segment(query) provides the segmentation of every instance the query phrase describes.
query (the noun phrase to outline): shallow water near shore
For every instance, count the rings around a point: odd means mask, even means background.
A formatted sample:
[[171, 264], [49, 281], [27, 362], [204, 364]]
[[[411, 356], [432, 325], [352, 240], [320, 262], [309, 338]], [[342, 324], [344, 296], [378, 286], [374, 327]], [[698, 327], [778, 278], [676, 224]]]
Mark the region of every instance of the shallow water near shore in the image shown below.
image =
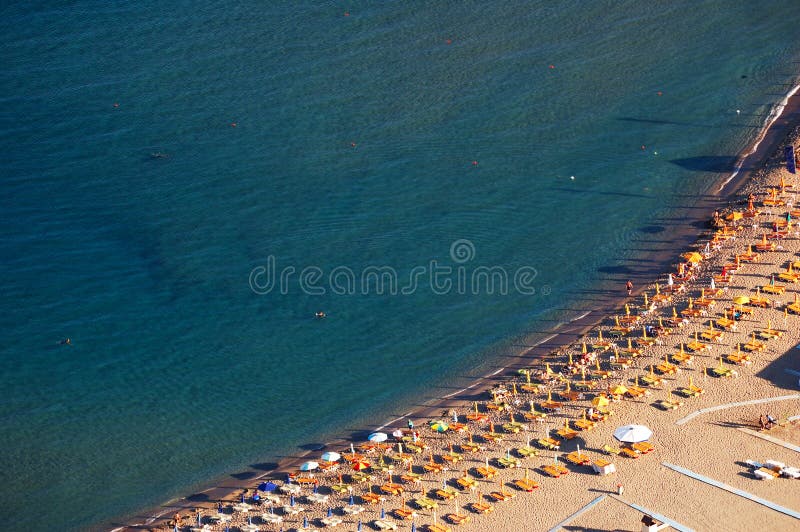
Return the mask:
[[[382, 424], [430, 398], [437, 382], [454, 391], [476, 376], [492, 372], [498, 354], [525, 348], [516, 340], [531, 332], [547, 338], [554, 325], [584, 313], [654, 240], [670, 241], [667, 227], [690, 215], [695, 200], [726, 172], [797, 79], [800, 6], [775, 1], [756, 7], [681, 2], [662, 7], [636, 3], [533, 5], [439, 2], [434, 6], [353, 4], [347, 17], [337, 5], [246, 7], [223, 11], [200, 1], [168, 11], [146, 2], [103, 6], [79, 3], [68, 10], [4, 8], [2, 45], [7, 65], [2, 77], [5, 194], [0, 199], [0, 271], [3, 277], [2, 404], [0, 511], [17, 529], [84, 528], [110, 522], [204, 486], [208, 480], [256, 464], [261, 468], [310, 444]], [[277, 284], [266, 293], [271, 270]], [[356, 285], [336, 293], [351, 278]]]

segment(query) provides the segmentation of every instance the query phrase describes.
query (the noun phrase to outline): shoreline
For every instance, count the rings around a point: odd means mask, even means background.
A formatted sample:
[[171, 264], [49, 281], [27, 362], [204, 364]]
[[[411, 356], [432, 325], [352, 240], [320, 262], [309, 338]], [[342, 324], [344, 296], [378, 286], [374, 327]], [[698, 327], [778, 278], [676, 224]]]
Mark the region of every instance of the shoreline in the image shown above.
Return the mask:
[[[663, 249], [647, 250], [636, 256], [636, 261], [646, 258], [649, 263], [621, 274], [610, 274], [607, 280], [614, 286], [623, 286], [626, 279], [631, 279], [636, 289], [630, 298], [619, 291], [608, 290], [594, 301], [592, 308], [581, 313], [571, 320], [557, 325], [533, 345], [517, 353], [499, 356], [492, 372], [476, 379], [463, 389], [443, 395], [427, 404], [389, 421], [377, 428], [363, 430], [380, 430], [405, 427], [404, 421], [408, 416], [418, 420], [440, 417], [442, 411], [470, 408], [475, 399], [475, 390], [483, 397], [485, 390], [502, 381], [507, 381], [510, 373], [544, 359], [550, 354], [574, 344], [620, 308], [626, 302], [637, 296], [675, 262], [679, 253], [692, 247], [708, 230], [698, 230], [700, 223], [707, 222], [715, 208], [721, 209], [734, 201], [742, 189], [752, 182], [773, 155], [800, 126], [800, 85], [795, 85], [785, 98], [778, 115], [769, 115], [757, 138], [742, 151], [732, 174], [718, 178], [696, 201], [690, 209], [693, 215], [670, 223], [665, 228], [671, 232], [669, 246]], [[120, 530], [137, 530], [165, 527], [169, 518], [177, 512], [188, 513], [196, 507], [213, 508], [217, 500], [228, 499], [245, 489], [250, 490], [266, 479], [284, 479], [288, 471], [294, 471], [300, 463], [317, 454], [323, 449], [342, 449], [355, 441], [345, 438], [337, 438], [319, 448], [281, 459], [275, 469], [267, 471], [249, 470], [242, 473], [252, 473], [246, 480], [239, 480], [229, 475], [209, 482], [210, 487], [197, 493], [169, 501], [117, 523], [98, 524], [98, 527]]]

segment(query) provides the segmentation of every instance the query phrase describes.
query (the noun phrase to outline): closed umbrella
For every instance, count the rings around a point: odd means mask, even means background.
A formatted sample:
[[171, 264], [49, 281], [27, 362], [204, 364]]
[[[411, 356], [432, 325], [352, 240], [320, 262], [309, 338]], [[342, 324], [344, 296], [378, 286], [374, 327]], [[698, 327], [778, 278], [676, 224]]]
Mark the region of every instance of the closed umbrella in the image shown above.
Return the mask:
[[636, 443], [648, 440], [652, 436], [652, 432], [647, 426], [631, 424], [620, 427], [614, 431], [613, 435], [618, 441], [626, 443]]

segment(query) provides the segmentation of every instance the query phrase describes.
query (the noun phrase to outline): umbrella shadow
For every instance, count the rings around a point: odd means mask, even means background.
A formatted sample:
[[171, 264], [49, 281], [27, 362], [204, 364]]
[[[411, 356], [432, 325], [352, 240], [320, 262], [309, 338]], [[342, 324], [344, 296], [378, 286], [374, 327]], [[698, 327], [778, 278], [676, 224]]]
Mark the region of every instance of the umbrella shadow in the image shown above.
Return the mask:
[[271, 471], [276, 469], [280, 467], [278, 463], [274, 462], [265, 462], [263, 463], [250, 464], [249, 467], [261, 471]]

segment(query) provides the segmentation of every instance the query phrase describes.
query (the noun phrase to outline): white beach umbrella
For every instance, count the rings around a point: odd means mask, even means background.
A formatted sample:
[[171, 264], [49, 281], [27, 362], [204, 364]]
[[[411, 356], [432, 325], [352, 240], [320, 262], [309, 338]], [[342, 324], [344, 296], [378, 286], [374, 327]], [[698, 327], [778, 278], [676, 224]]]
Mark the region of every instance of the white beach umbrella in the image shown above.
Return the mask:
[[370, 434], [367, 439], [371, 442], [376, 443], [384, 442], [388, 439], [388, 435], [386, 433], [380, 432], [377, 432]]
[[652, 432], [647, 426], [631, 424], [620, 427], [614, 431], [613, 435], [618, 441], [626, 443], [636, 443], [648, 440], [652, 436]]
[[397, 438], [402, 438], [404, 435], [402, 429], [398, 429], [394, 431], [393, 431], [392, 435]]
[[302, 471], [311, 471], [316, 469], [319, 467], [319, 463], [315, 461], [308, 461], [303, 463], [300, 467], [301, 472]]
[[321, 457], [322, 460], [328, 462], [335, 462], [339, 461], [341, 458], [341, 454], [333, 451], [329, 451], [322, 454]]

